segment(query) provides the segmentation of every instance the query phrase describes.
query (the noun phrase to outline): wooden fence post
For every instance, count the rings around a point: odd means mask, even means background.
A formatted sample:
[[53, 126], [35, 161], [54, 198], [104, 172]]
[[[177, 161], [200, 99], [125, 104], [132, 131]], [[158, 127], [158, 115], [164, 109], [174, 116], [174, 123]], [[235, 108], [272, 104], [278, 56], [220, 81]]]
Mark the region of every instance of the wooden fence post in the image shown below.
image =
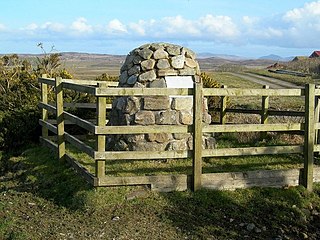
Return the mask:
[[[96, 105], [97, 113], [97, 125], [100, 126], [105, 126], [106, 124], [106, 97], [97, 97], [97, 107]], [[96, 160], [95, 163], [96, 163], [95, 168], [95, 174], [97, 178], [100, 178], [105, 176], [105, 160]], [[104, 152], [105, 151], [106, 137], [105, 135], [97, 135], [96, 138], [96, 142], [97, 146], [96, 147], [97, 151], [100, 151]], [[101, 87], [106, 87], [108, 86], [104, 83], [99, 83], [98, 85], [99, 89]]]
[[313, 185], [313, 168], [314, 154], [315, 132], [315, 124], [314, 120], [315, 110], [315, 84], [307, 84], [305, 90], [305, 122], [304, 145], [304, 168], [303, 181], [303, 185], [307, 190], [312, 191]]
[[[227, 101], [227, 97], [225, 96], [221, 96], [220, 109], [220, 124], [226, 124], [226, 115]], [[222, 88], [227, 88], [227, 85], [222, 85], [221, 89]]]
[[[319, 123], [320, 119], [320, 100], [319, 96], [315, 96], [315, 123]], [[320, 143], [319, 138], [320, 130], [318, 129], [316, 129], [315, 132], [315, 144], [319, 144]], [[319, 89], [320, 87], [320, 86], [316, 86], [316, 89]], [[316, 155], [319, 156], [319, 152], [316, 152]]]
[[192, 190], [195, 191], [201, 188], [202, 163], [202, 128], [203, 100], [202, 85], [201, 78], [197, 76], [196, 75], [194, 80], [193, 109], [193, 173], [192, 186]]
[[[41, 102], [45, 104], [48, 104], [48, 85], [44, 83], [41, 83]], [[42, 109], [42, 119], [43, 121], [47, 121], [48, 119], [48, 110], [43, 108]], [[44, 126], [42, 126], [42, 137], [46, 139], [48, 138], [48, 128]], [[47, 78], [47, 74], [42, 74], [42, 78]]]
[[[267, 124], [268, 122], [268, 116], [269, 100], [269, 96], [262, 96], [262, 102], [261, 119], [261, 124]], [[267, 135], [267, 132], [261, 132], [260, 136], [261, 140], [265, 139]], [[264, 84], [263, 89], [269, 89], [269, 86]]]
[[57, 134], [58, 154], [58, 158], [60, 161], [64, 161], [65, 157], [65, 141], [64, 126], [64, 122], [63, 95], [63, 82], [61, 77], [57, 77], [55, 80], [55, 84], [56, 104], [56, 109], [57, 129]]

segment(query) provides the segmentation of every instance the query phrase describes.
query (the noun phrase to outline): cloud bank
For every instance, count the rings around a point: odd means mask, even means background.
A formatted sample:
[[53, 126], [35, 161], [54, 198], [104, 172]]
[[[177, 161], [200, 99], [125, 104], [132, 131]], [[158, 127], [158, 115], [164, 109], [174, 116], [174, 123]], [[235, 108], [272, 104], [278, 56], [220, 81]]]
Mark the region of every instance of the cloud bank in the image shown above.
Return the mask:
[[52, 38], [62, 40], [80, 40], [84, 39], [101, 40], [124, 40], [147, 41], [199, 41], [205, 43], [222, 44], [230, 44], [234, 46], [254, 45], [273, 46], [289, 48], [318, 48], [320, 36], [320, 1], [307, 3], [301, 8], [296, 8], [282, 14], [264, 18], [253, 16], [244, 16], [240, 19], [235, 19], [229, 16], [221, 15], [206, 14], [196, 19], [190, 19], [180, 15], [174, 16], [169, 16], [159, 19], [141, 19], [137, 21], [127, 22], [123, 22], [116, 18], [97, 25], [90, 23], [90, 19], [79, 17], [69, 24], [58, 22], [30, 23], [18, 29], [11, 29], [0, 22], [0, 35], [6, 35], [6, 39], [16, 39], [20, 36], [27, 37], [37, 42]]

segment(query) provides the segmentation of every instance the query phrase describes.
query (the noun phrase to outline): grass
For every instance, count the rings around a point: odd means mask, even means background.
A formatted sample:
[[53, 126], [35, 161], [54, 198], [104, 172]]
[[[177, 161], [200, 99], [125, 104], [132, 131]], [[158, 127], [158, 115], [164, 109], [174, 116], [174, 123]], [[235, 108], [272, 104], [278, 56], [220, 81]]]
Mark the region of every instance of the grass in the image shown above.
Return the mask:
[[98, 188], [91, 188], [65, 164], [56, 162], [54, 157], [48, 149], [38, 146], [33, 146], [21, 154], [14, 156], [7, 154], [2, 154], [1, 161], [2, 167], [0, 186], [0, 239], [155, 239], [275, 239], [276, 237], [284, 239], [301, 239], [306, 236], [310, 239], [318, 239], [320, 235], [319, 231], [320, 209], [320, 185], [316, 185], [314, 193], [310, 193], [301, 187], [281, 189], [265, 188], [255, 188], [242, 190], [228, 191], [201, 190], [195, 193], [188, 191], [183, 192], [161, 193], [151, 192], [142, 187]]
[[251, 69], [247, 71], [253, 73], [263, 76], [265, 76], [274, 78], [289, 82], [302, 86], [303, 86], [308, 83], [319, 83], [319, 79], [312, 78], [311, 76], [303, 77], [294, 76], [286, 74], [280, 74], [269, 72], [268, 70], [264, 69]]
[[[219, 83], [223, 85], [227, 85], [228, 88], [255, 88], [262, 89], [262, 84], [255, 83], [233, 75], [227, 72], [210, 72], [209, 75], [215, 80]], [[279, 109], [280, 105], [282, 109], [294, 110], [299, 111], [297, 110], [304, 111], [304, 97], [270, 97], [269, 102], [269, 109]], [[261, 109], [261, 97], [251, 97], [245, 96], [247, 97], [230, 97], [231, 106], [236, 108], [255, 109]], [[264, 72], [269, 73], [264, 70], [254, 70], [254, 73]]]

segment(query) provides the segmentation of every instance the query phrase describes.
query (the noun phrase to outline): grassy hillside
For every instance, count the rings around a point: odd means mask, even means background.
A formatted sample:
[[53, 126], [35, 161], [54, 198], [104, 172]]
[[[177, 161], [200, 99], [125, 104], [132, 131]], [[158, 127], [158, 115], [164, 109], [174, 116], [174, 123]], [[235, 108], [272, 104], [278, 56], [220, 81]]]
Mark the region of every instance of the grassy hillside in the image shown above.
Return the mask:
[[1, 155], [0, 200], [0, 239], [304, 239], [320, 239], [320, 205], [320, 186], [316, 184], [315, 193], [308, 193], [302, 187], [281, 189], [263, 188], [257, 188], [233, 191], [218, 191], [202, 190], [195, 193], [190, 192], [156, 193], [140, 187], [102, 188], [95, 189], [91, 188], [66, 165], [55, 162], [54, 157], [49, 150], [38, 146], [34, 146], [21, 154], [15, 156]]

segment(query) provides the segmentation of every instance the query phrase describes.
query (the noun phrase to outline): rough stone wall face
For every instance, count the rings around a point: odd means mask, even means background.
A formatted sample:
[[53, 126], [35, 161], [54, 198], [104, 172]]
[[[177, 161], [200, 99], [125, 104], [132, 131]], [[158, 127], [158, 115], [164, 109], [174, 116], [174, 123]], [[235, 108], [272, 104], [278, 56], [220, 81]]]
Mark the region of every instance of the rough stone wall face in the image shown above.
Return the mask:
[[[118, 87], [151, 88], [167, 88], [166, 76], [191, 76], [200, 75], [199, 65], [195, 59], [195, 53], [187, 48], [176, 45], [165, 43], [153, 43], [144, 45], [133, 50], [128, 54], [124, 64], [121, 68]], [[193, 101], [192, 97], [147, 96], [143, 97], [128, 96], [130, 97], [119, 97], [114, 100], [112, 105], [113, 107], [110, 116], [109, 125], [141, 125], [153, 127], [157, 125], [192, 125], [193, 121]], [[192, 134], [162, 133], [157, 134], [134, 134], [128, 135], [107, 136], [107, 149], [120, 150], [149, 151], [180, 150], [185, 150], [192, 149]], [[215, 140], [212, 135], [203, 135], [203, 144], [204, 148], [214, 148], [215, 144]], [[208, 112], [206, 99], [204, 97], [203, 122], [207, 124], [211, 123], [211, 117]]]

